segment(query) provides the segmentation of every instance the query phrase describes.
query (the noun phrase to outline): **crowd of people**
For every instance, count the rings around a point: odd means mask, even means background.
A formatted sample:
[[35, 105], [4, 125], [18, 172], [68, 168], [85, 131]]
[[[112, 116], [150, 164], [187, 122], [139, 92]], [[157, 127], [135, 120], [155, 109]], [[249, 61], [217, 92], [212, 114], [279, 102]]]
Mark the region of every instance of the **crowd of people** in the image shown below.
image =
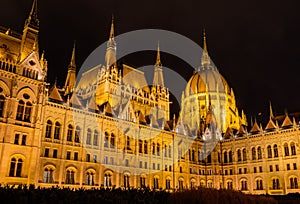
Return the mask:
[[[157, 204], [162, 203], [166, 204], [170, 203], [179, 204], [183, 203], [188, 204], [199, 203], [204, 204], [208, 203], [211, 204], [216, 203], [229, 204], [233, 204], [237, 203], [242, 204], [259, 204], [264, 203], [268, 204], [283, 203], [287, 203], [283, 196], [277, 199], [273, 197], [264, 195], [259, 196], [246, 194], [238, 191], [228, 190], [224, 189], [220, 190], [208, 188], [200, 188], [192, 190], [186, 190], [172, 193], [164, 190], [152, 190], [148, 188], [129, 188], [125, 189], [121, 188], [105, 188], [103, 187], [91, 189], [85, 189], [81, 188], [77, 189], [52, 187], [53, 188], [44, 188], [22, 185], [18, 186], [0, 186], [0, 193], [1, 203], [7, 203], [32, 204], [36, 203], [43, 204], [62, 204], [97, 203], [132, 204], [130, 203], [145, 204]], [[299, 203], [300, 199], [299, 195], [290, 199], [290, 203]]]

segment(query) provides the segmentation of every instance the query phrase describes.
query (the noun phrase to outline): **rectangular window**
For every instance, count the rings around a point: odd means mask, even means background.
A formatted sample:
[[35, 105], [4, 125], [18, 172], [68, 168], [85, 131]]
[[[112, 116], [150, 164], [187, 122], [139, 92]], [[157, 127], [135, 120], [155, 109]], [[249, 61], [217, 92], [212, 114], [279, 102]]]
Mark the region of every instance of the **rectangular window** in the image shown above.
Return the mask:
[[247, 168], [244, 168], [244, 174], [248, 173], [247, 172]]
[[129, 167], [127, 166], [129, 166], [129, 160], [127, 158], [125, 161], [125, 166]]
[[297, 170], [297, 164], [295, 163], [293, 163], [293, 166], [294, 170]]
[[225, 170], [225, 175], [228, 175], [228, 170]]
[[97, 155], [93, 155], [93, 162], [96, 163], [97, 163]]
[[168, 166], [166, 164], [165, 166], [165, 171], [169, 170], [168, 169]]
[[45, 152], [44, 155], [45, 157], [49, 157], [49, 148], [45, 148]]
[[148, 167], [147, 166], [147, 162], [144, 163], [144, 168], [147, 169]]
[[26, 141], [27, 135], [22, 135], [22, 143], [20, 144], [25, 145], [26, 145]]
[[142, 161], [140, 161], [139, 164], [139, 168], [142, 168]]
[[90, 154], [87, 154], [86, 157], [86, 162], [90, 162]]
[[57, 158], [57, 150], [55, 148], [53, 151], [53, 158]]
[[230, 175], [233, 175], [233, 171], [234, 170], [230, 169]]
[[114, 158], [112, 156], [110, 159], [110, 164], [113, 165], [114, 163]]
[[257, 170], [255, 166], [254, 169], [254, 173], [257, 173]]
[[172, 170], [172, 166], [170, 164], [169, 169], [170, 173]]
[[273, 166], [271, 165], [269, 166], [270, 172], [273, 172]]
[[153, 163], [153, 165], [152, 169], [155, 170], [155, 163]]
[[157, 170], [160, 170], [160, 164], [157, 164]]
[[74, 152], [74, 160], [77, 161], [78, 159], [78, 152]]
[[71, 156], [71, 152], [69, 151], [67, 151], [66, 159], [69, 160], [70, 160]]
[[239, 168], [239, 174], [242, 174], [242, 168]]
[[279, 171], [279, 165], [275, 165], [276, 171]]
[[19, 137], [20, 135], [19, 134], [15, 134], [14, 144], [17, 144], [18, 146], [19, 142]]
[[287, 170], [290, 170], [290, 164], [287, 164]]
[[104, 160], [103, 163], [106, 164], [108, 163], [108, 157], [106, 156], [104, 156]]
[[260, 174], [262, 171], [263, 173], [262, 166], [259, 166], [259, 170]]

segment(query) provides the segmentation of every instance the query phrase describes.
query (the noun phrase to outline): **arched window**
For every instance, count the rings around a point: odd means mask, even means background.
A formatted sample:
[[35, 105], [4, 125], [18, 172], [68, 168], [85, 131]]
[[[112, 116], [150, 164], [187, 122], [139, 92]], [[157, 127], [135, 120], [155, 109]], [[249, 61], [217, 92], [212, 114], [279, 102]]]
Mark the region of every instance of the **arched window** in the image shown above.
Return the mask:
[[263, 180], [261, 179], [257, 179], [256, 182], [256, 190], [263, 190]]
[[160, 145], [161, 144], [157, 143], [157, 156], [160, 156]]
[[104, 147], [108, 147], [109, 138], [109, 134], [106, 132], [105, 131], [104, 145]]
[[278, 157], [278, 148], [276, 144], [273, 146], [274, 152], [274, 156], [275, 158]]
[[166, 181], [166, 189], [169, 190], [171, 188], [170, 183], [171, 182], [170, 178], [167, 178]]
[[3, 95], [0, 95], [0, 117], [3, 117], [4, 112], [5, 98]]
[[115, 148], [115, 136], [112, 132], [110, 140], [110, 148]]
[[16, 120], [18, 120], [22, 121], [23, 119], [24, 108], [25, 104], [23, 100], [20, 100], [18, 104], [17, 113]]
[[243, 161], [246, 161], [247, 159], [247, 155], [245, 147], [243, 150]]
[[16, 158], [12, 158], [10, 163], [10, 167], [9, 176], [12, 177], [21, 177], [21, 173], [22, 169], [23, 160], [21, 159], [16, 160]]
[[155, 155], [155, 148], [156, 146], [154, 142], [152, 145], [152, 154]]
[[51, 138], [52, 128], [52, 122], [49, 120], [48, 119], [46, 126], [46, 133], [45, 137], [47, 138]]
[[76, 126], [75, 135], [75, 142], [78, 143], [80, 142], [80, 140], [81, 128], [78, 126]]
[[224, 155], [224, 163], [228, 163], [227, 152], [225, 150]]
[[259, 147], [257, 148], [258, 160], [261, 160], [262, 158], [262, 154], [261, 147]]
[[252, 160], [256, 160], [256, 150], [254, 146], [252, 149]]
[[91, 129], [88, 129], [87, 132], [86, 144], [89, 145], [91, 145], [91, 136], [92, 132]]
[[289, 156], [289, 148], [287, 142], [286, 144], [285, 142], [284, 147], [285, 156]]
[[66, 179], [65, 183], [68, 184], [75, 184], [74, 175], [75, 177], [75, 172], [72, 170], [67, 170], [66, 175]]
[[291, 146], [291, 153], [292, 155], [296, 155], [296, 148], [294, 143], [292, 141]]
[[72, 142], [73, 138], [72, 140], [73, 136], [73, 127], [70, 123], [68, 126], [67, 135], [67, 141]]
[[24, 117], [24, 121], [26, 122], [30, 122], [31, 113], [32, 109], [32, 104], [30, 102], [26, 102], [25, 110]]
[[156, 176], [153, 181], [153, 183], [154, 189], [158, 189], [159, 187], [159, 180]]
[[233, 159], [232, 155], [232, 151], [229, 151], [229, 163], [232, 163]]
[[144, 154], [148, 154], [148, 142], [146, 141], [144, 141]]
[[98, 146], [98, 133], [95, 129], [94, 134], [93, 145]]
[[86, 185], [94, 185], [94, 173], [92, 172], [87, 172], [86, 175]]
[[125, 188], [129, 188], [130, 187], [129, 180], [129, 175], [125, 174], [127, 175], [124, 175], [124, 186]]
[[242, 180], [241, 183], [241, 190], [248, 190], [247, 185], [247, 180]]
[[164, 145], [164, 156], [167, 157], [167, 145]]
[[241, 160], [241, 151], [240, 148], [237, 152], [238, 160], [239, 163]]
[[171, 145], [168, 146], [168, 150], [169, 158], [173, 157], [172, 156], [172, 154]]
[[291, 177], [290, 180], [290, 188], [293, 189], [298, 189], [298, 182], [296, 177]]
[[62, 125], [58, 122], [55, 123], [54, 135], [54, 139], [60, 139], [61, 126]]
[[43, 181], [45, 183], [53, 183], [53, 169], [49, 168], [45, 168], [44, 170]]
[[269, 144], [267, 148], [268, 158], [272, 158], [272, 149], [270, 145]]
[[111, 179], [112, 175], [108, 173], [105, 173], [104, 176], [104, 186], [108, 187], [112, 186], [112, 183]]

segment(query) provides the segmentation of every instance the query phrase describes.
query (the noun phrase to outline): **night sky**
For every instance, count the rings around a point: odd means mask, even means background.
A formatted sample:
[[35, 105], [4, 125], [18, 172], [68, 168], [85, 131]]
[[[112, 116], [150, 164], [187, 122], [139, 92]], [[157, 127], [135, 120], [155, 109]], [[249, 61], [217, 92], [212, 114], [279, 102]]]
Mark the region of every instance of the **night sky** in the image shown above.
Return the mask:
[[[189, 38], [201, 46], [203, 29], [206, 30], [209, 54], [220, 72], [225, 78], [234, 91], [239, 110], [243, 109], [249, 118], [256, 116], [260, 113], [267, 117], [269, 110], [269, 100], [271, 100], [275, 114], [283, 114], [285, 109], [289, 112], [300, 111], [299, 75], [300, 65], [300, 24], [299, 3], [295, 0], [280, 1], [274, 0], [251, 0], [215, 1], [211, 0], [201, 1], [188, 1], [168, 0], [152, 1], [132, 0], [128, 1], [98, 0], [53, 0], [49, 1], [39, 0], [39, 9], [40, 31], [39, 40], [40, 50], [45, 50], [45, 55], [48, 61], [48, 81], [53, 83], [56, 77], [59, 84], [64, 84], [73, 44], [76, 39], [76, 62], [78, 69], [87, 56], [97, 47], [108, 39], [112, 13], [115, 18], [115, 35], [139, 29], [162, 29], [176, 32]], [[32, 0], [1, 0], [0, 25], [21, 32], [25, 21], [31, 8]], [[192, 74], [193, 69], [184, 62], [162, 52], [162, 64], [173, 69], [188, 79]], [[155, 52], [144, 52], [129, 56], [122, 59], [125, 63], [137, 67], [155, 63]], [[199, 52], [199, 63], [201, 56]]]

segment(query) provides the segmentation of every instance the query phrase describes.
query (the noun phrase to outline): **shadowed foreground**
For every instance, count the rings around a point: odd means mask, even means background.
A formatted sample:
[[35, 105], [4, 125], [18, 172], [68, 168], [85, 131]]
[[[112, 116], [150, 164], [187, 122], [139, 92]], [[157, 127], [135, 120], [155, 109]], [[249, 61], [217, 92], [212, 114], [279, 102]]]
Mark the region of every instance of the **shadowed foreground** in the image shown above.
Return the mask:
[[[196, 203], [207, 204], [217, 203], [228, 204], [233, 204], [237, 203], [242, 204], [257, 204], [264, 203], [269, 204], [278, 203], [299, 203], [300, 199], [300, 195], [287, 197], [282, 196], [274, 198], [270, 196], [264, 196], [248, 195], [241, 192], [230, 190], [220, 190], [204, 188], [200, 188], [196, 190], [190, 190], [172, 193], [164, 191], [154, 191], [147, 188], [143, 189], [123, 189], [119, 188], [111, 189], [102, 188], [87, 190], [83, 189], [57, 188], [56, 187], [50, 188], [34, 188], [34, 186], [26, 187], [28, 186], [20, 186], [16, 188], [6, 186], [4, 187], [0, 187], [0, 197], [2, 201], [7, 201], [4, 203], [16, 203], [25, 204], [30, 203], [52, 204], [56, 203], [60, 204], [90, 203], [118, 203], [122, 204], [135, 203], [147, 204], [158, 203], [172, 203], [179, 204], [183, 203], [188, 204]], [[290, 202], [286, 199], [286, 198], [290, 199]]]

